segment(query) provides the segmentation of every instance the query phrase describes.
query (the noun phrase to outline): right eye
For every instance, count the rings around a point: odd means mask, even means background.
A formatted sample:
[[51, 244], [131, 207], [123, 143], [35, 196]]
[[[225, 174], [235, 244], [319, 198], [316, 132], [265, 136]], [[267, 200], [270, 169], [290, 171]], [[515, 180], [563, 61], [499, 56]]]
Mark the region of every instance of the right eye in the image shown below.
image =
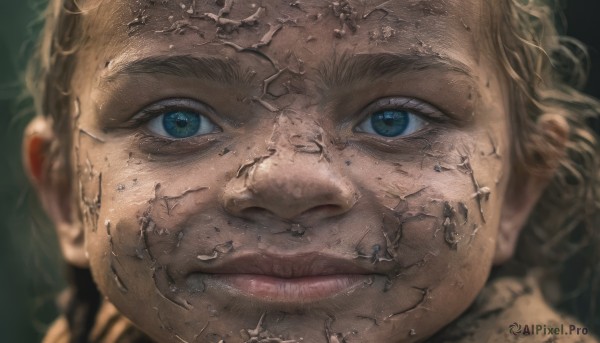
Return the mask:
[[187, 138], [213, 132], [216, 126], [206, 117], [190, 111], [172, 111], [161, 115], [149, 121], [148, 126], [149, 130], [158, 135], [178, 139]]
[[164, 109], [151, 109], [150, 112], [157, 112], [162, 114], [156, 116], [146, 123], [148, 130], [157, 135], [174, 139], [183, 139], [207, 134], [220, 131], [217, 125], [212, 122], [209, 118], [193, 110], [181, 110], [177, 109], [171, 110], [163, 108]]

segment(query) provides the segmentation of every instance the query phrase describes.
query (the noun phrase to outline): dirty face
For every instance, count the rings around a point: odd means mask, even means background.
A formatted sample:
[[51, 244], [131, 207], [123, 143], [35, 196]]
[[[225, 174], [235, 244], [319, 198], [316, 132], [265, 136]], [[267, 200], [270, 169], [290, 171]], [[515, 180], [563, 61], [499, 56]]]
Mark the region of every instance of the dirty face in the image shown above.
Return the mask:
[[488, 16], [483, 0], [311, 1], [105, 1], [84, 4], [84, 32], [90, 36], [80, 55], [73, 82], [74, 147], [73, 160], [90, 268], [102, 293], [144, 331], [160, 342], [235, 342], [271, 338], [270, 342], [412, 342], [423, 340], [463, 313], [484, 285], [492, 263], [508, 168], [507, 98], [493, 59], [484, 49]]

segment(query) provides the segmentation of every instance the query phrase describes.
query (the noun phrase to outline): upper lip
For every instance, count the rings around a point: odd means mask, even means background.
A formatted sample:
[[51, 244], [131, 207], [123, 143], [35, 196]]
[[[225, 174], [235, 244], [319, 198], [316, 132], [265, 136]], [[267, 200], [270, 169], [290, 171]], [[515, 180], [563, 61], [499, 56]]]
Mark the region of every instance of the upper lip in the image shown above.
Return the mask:
[[223, 261], [213, 263], [209, 265], [194, 269], [189, 273], [228, 274], [249, 274], [262, 275], [283, 278], [298, 278], [302, 277], [353, 274], [374, 274], [374, 271], [356, 264], [346, 259], [319, 253], [308, 253], [288, 255], [279, 255], [267, 253], [251, 253], [231, 258], [222, 257]]

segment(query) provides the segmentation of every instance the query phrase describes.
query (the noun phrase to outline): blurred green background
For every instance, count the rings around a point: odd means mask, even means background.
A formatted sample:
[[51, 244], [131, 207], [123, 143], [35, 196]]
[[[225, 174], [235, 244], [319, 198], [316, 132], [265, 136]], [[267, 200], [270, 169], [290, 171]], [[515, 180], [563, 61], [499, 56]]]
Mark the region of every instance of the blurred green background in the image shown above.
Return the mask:
[[23, 85], [21, 81], [28, 57], [34, 46], [35, 34], [40, 28], [41, 23], [38, 19], [45, 1], [32, 1], [0, 0], [0, 155], [0, 245], [0, 270], [2, 274], [0, 278], [0, 342], [39, 342], [48, 324], [56, 315], [54, 299], [58, 291], [62, 286], [62, 273], [57, 253], [57, 244], [51, 231], [40, 211], [22, 170], [20, 158], [20, 143], [23, 130], [28, 118], [31, 118], [31, 102], [24, 97]]
[[[0, 0], [0, 136], [2, 140], [0, 146], [0, 268], [0, 342], [39, 342], [47, 326], [57, 315], [54, 305], [54, 299], [64, 284], [57, 244], [50, 227], [39, 210], [38, 205], [23, 173], [20, 160], [20, 143], [24, 127], [31, 115], [31, 103], [24, 95], [22, 79], [28, 57], [33, 49], [35, 36], [41, 27], [40, 14], [45, 4], [44, 0]], [[600, 1], [582, 0], [569, 0], [567, 16], [570, 20], [569, 34], [573, 35], [592, 46], [591, 55], [595, 60], [590, 81], [586, 91], [600, 97], [600, 74], [598, 49], [593, 47], [600, 47], [600, 31], [595, 17], [600, 10]]]

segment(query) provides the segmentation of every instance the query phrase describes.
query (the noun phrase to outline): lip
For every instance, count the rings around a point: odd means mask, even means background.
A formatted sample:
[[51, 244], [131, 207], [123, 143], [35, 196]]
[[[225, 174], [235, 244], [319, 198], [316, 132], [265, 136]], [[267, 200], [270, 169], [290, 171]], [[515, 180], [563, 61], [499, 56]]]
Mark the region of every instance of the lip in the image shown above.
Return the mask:
[[293, 303], [306, 303], [332, 297], [350, 290], [365, 283], [375, 272], [345, 259], [317, 253], [289, 255], [259, 254], [248, 254], [227, 259], [223, 257], [223, 262], [213, 264], [188, 272], [187, 279], [193, 283], [201, 282], [219, 289], [225, 289], [234, 293], [270, 302]]

